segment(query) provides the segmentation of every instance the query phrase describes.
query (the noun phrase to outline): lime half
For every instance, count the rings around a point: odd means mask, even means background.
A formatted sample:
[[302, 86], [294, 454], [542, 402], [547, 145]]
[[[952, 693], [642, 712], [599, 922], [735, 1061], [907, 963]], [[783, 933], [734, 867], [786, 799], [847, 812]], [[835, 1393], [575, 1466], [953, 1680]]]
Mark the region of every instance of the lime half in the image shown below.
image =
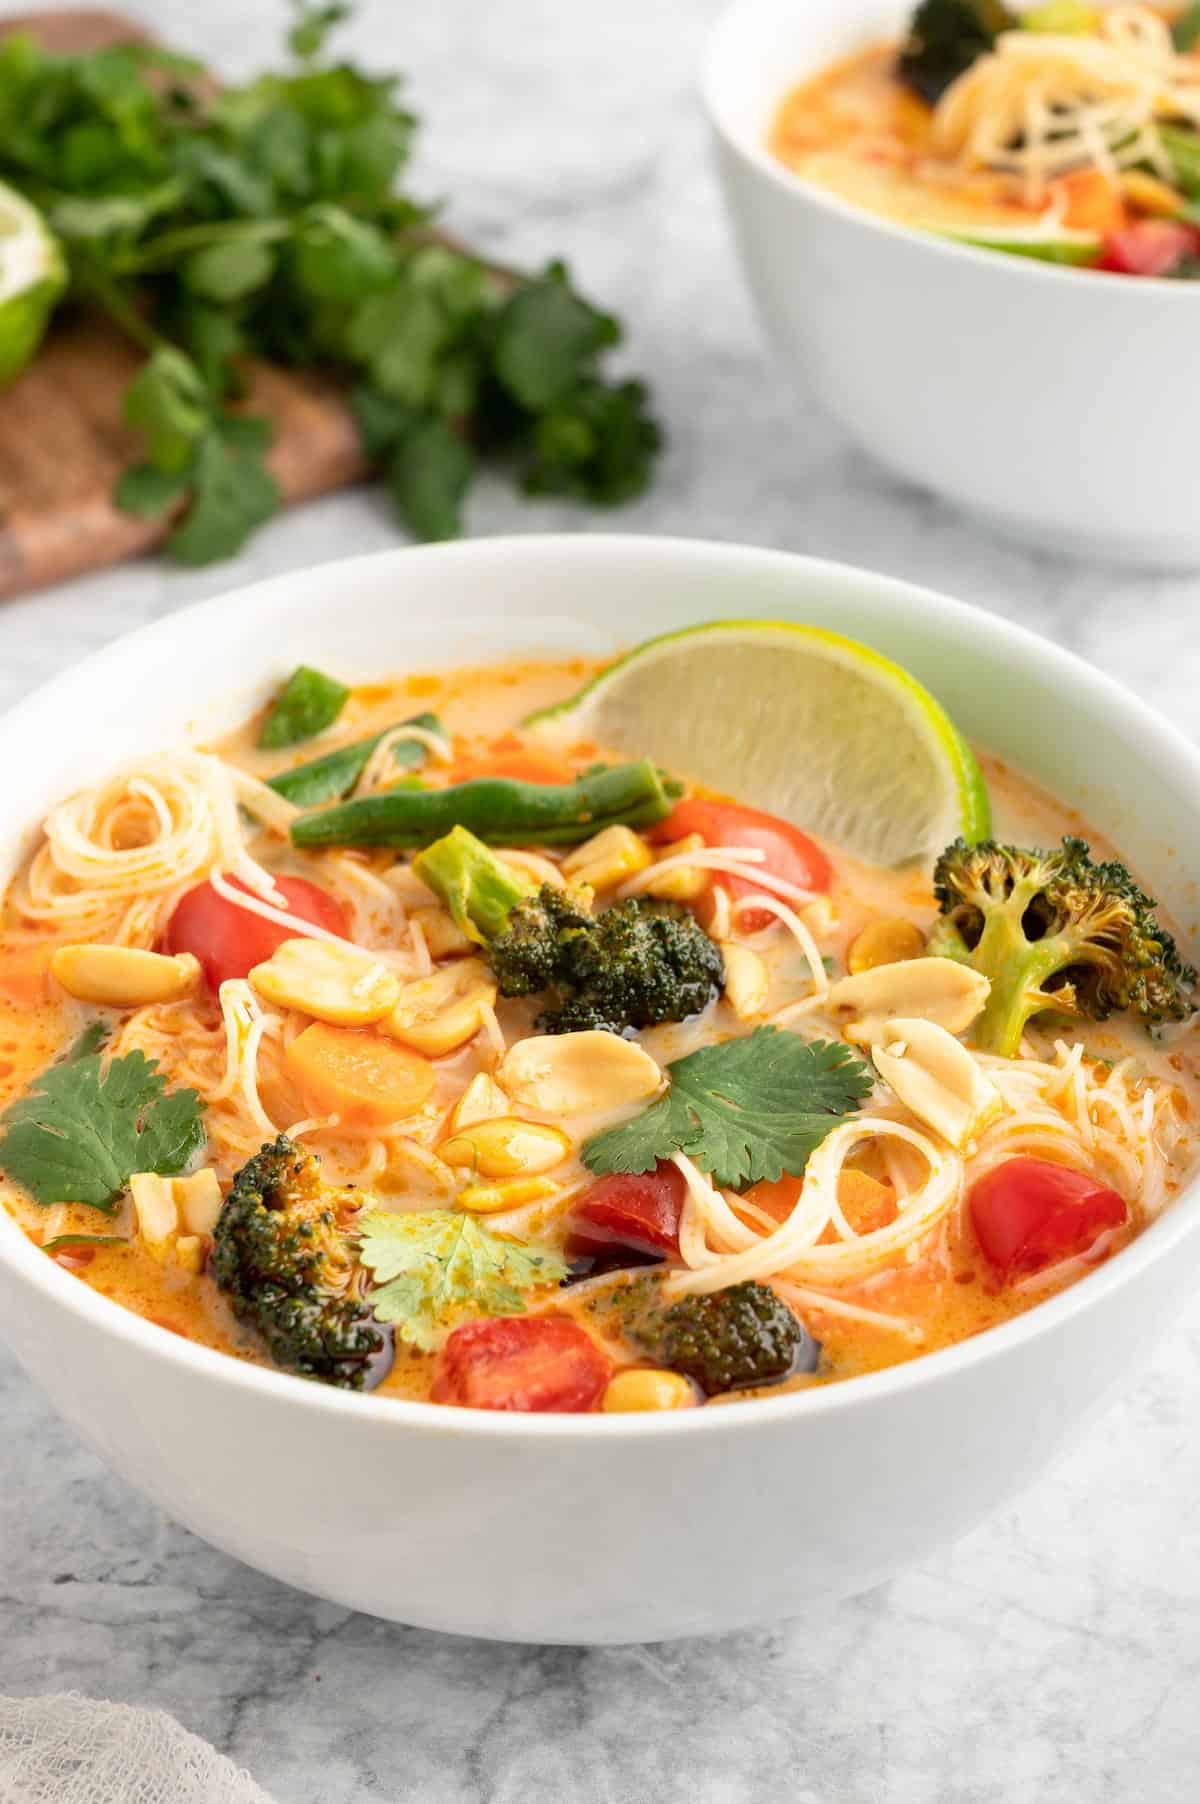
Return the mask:
[[67, 273], [63, 252], [38, 211], [17, 192], [0, 183], [0, 384], [9, 381], [29, 363], [38, 347], [53, 308], [66, 287]]
[[935, 854], [960, 834], [973, 841], [987, 836], [991, 824], [987, 791], [973, 752], [940, 705], [905, 669], [868, 647], [827, 630], [777, 621], [718, 621], [655, 638], [632, 650], [563, 704], [537, 712], [524, 724], [540, 738], [559, 745], [584, 740], [618, 753], [651, 757], [673, 773], [747, 804], [775, 813], [867, 860], [887, 865]]

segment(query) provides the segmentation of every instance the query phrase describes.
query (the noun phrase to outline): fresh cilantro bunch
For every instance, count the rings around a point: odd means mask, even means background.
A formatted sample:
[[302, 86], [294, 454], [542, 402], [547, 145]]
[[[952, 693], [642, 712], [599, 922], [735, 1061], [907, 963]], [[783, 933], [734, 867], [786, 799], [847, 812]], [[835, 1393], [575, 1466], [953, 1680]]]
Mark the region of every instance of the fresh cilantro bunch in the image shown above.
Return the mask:
[[168, 548], [182, 562], [198, 564], [233, 554], [278, 504], [278, 490], [265, 464], [268, 424], [237, 411], [246, 355], [330, 371], [349, 392], [367, 451], [383, 470], [402, 520], [419, 536], [442, 539], [460, 531], [462, 504], [481, 457], [502, 458], [526, 491], [617, 504], [645, 488], [660, 437], [640, 383], [607, 380], [602, 360], [620, 338], [618, 323], [576, 294], [561, 263], [530, 279], [498, 272], [434, 237], [426, 209], [398, 190], [416, 121], [399, 101], [397, 81], [326, 57], [326, 38], [351, 9], [295, 0], [291, 69], [216, 93], [188, 60], [134, 44], [73, 56], [52, 56], [19, 34], [0, 45], [0, 175], [41, 207], [68, 251], [73, 298], [100, 307], [149, 354], [126, 397], [127, 419], [144, 435], [145, 459], [124, 474], [116, 496], [125, 509], [152, 516], [183, 505]]

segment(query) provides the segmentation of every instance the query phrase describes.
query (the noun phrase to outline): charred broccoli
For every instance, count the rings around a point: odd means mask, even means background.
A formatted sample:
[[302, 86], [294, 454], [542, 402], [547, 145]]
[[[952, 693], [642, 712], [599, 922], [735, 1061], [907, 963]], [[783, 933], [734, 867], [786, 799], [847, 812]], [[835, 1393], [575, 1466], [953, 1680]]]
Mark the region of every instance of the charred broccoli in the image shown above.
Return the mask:
[[238, 1171], [214, 1229], [212, 1269], [237, 1318], [257, 1329], [275, 1363], [300, 1375], [350, 1390], [368, 1388], [385, 1376], [392, 1354], [392, 1333], [376, 1324], [367, 1305], [350, 1292], [356, 1261], [319, 1175], [319, 1159], [283, 1136], [265, 1146]]
[[960, 838], [943, 853], [934, 870], [934, 887], [942, 912], [929, 938], [929, 953], [960, 959], [987, 977], [992, 989], [973, 1031], [976, 1043], [985, 1051], [1013, 1057], [1029, 1020], [1045, 1009], [1102, 1019], [1115, 1010], [1131, 1010], [1149, 1026], [1167, 1019], [1182, 1020], [1191, 1013], [1196, 972], [1182, 963], [1172, 936], [1155, 921], [1153, 904], [1118, 861], [1093, 862], [1085, 841], [1067, 836], [1056, 851], [1022, 850], [990, 841], [971, 846]]
[[539, 890], [512, 871], [467, 830], [459, 826], [414, 859], [414, 871], [443, 900], [462, 929], [482, 946], [505, 997], [546, 994], [551, 1003], [537, 1018], [538, 1030], [555, 1033], [600, 1028], [617, 1033], [685, 1018], [702, 1010], [717, 994], [725, 976], [720, 951], [684, 907], [633, 898], [594, 915], [577, 895], [544, 884]]
[[650, 1355], [661, 1365], [688, 1375], [706, 1395], [778, 1382], [797, 1371], [815, 1371], [821, 1349], [795, 1315], [769, 1287], [755, 1282], [745, 1282], [709, 1295], [685, 1297], [644, 1322], [635, 1333]]
[[991, 50], [998, 35], [1018, 25], [1016, 15], [1000, 0], [925, 0], [915, 12], [898, 61], [898, 73], [905, 84], [931, 105], [936, 105], [948, 87], [982, 55]]

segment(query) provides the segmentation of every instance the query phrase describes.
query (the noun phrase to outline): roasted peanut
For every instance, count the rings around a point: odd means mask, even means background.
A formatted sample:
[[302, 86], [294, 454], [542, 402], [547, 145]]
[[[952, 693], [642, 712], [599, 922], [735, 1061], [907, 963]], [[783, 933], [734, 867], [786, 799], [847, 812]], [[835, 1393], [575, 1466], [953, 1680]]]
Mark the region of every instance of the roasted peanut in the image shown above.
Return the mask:
[[402, 988], [394, 972], [368, 951], [346, 944], [299, 937], [284, 941], [268, 960], [252, 968], [248, 981], [259, 994], [274, 1005], [289, 1008], [331, 1025], [352, 1027], [369, 1025], [381, 1020], [395, 1004]]
[[657, 1064], [641, 1047], [614, 1034], [596, 1029], [564, 1034], [535, 1036], [514, 1043], [501, 1060], [494, 1076], [513, 1102], [554, 1116], [614, 1109], [645, 1099], [659, 1089], [663, 1076]]
[[385, 1033], [431, 1058], [449, 1054], [475, 1036], [482, 1023], [484, 1009], [494, 1005], [499, 991], [489, 970], [478, 957], [459, 959], [427, 977], [405, 983], [392, 1010], [380, 1024]]
[[920, 958], [925, 950], [925, 936], [915, 924], [902, 918], [882, 918], [871, 922], [856, 937], [848, 949], [847, 962], [849, 972], [854, 975], [879, 967]]
[[100, 944], [75, 944], [59, 947], [50, 958], [50, 971], [62, 987], [76, 999], [104, 1006], [123, 1008], [183, 1000], [200, 988], [201, 966], [191, 954], [168, 956], [140, 949]]
[[876, 1068], [902, 1103], [920, 1120], [953, 1147], [961, 1147], [999, 1114], [1003, 1106], [1000, 1094], [967, 1050], [948, 1031], [925, 1018], [890, 1020], [886, 1037], [871, 1049]]
[[858, 1044], [872, 1044], [888, 1033], [894, 1016], [921, 1017], [953, 1033], [963, 1032], [982, 1010], [990, 990], [988, 980], [968, 966], [942, 957], [922, 957], [876, 966], [833, 982], [828, 993], [828, 1004], [839, 1017], [848, 1021], [845, 1037]]
[[764, 960], [753, 950], [737, 942], [721, 941], [720, 946], [725, 969], [724, 996], [738, 1019], [749, 1019], [761, 1013], [765, 1006], [769, 989], [769, 974]]
[[556, 1128], [508, 1116], [479, 1121], [442, 1142], [437, 1149], [438, 1155], [446, 1165], [471, 1169], [490, 1179], [542, 1174], [561, 1163], [570, 1152], [571, 1142]]

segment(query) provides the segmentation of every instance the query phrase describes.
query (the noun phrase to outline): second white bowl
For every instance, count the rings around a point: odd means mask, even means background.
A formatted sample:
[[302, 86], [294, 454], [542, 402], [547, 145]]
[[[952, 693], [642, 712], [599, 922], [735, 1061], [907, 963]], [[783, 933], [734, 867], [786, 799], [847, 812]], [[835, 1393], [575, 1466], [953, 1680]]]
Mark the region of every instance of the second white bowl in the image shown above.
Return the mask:
[[1200, 360], [1194, 353], [1200, 297], [1192, 283], [1080, 272], [949, 243], [859, 210], [789, 172], [766, 149], [770, 121], [786, 91], [842, 54], [901, 33], [913, 6], [906, 0], [737, 0], [712, 33], [703, 84], [736, 239], [762, 315], [781, 353], [844, 426], [893, 470], [979, 512], [996, 528], [1056, 551], [1162, 567], [1200, 564], [1200, 483], [1194, 451], [1195, 422], [1200, 416]]

